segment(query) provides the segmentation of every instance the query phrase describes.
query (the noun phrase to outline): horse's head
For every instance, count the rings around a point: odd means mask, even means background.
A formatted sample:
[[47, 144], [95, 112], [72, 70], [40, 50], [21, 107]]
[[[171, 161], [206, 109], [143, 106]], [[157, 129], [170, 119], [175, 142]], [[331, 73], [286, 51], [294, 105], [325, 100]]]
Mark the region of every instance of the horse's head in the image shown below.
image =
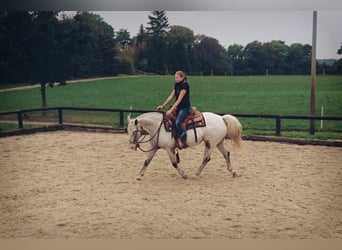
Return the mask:
[[[139, 146], [139, 143], [143, 143], [150, 142], [157, 134], [159, 138], [159, 134], [162, 120], [162, 116], [160, 113], [156, 112], [149, 112], [151, 113], [146, 113], [139, 116], [133, 119], [130, 118], [130, 115], [128, 115], [128, 127], [127, 129], [129, 137], [129, 145], [130, 149], [136, 150]], [[144, 138], [148, 135], [152, 136], [149, 140], [145, 141], [144, 142]]]
[[137, 148], [139, 145], [139, 139], [141, 138], [143, 129], [142, 128], [141, 123], [140, 125], [138, 119], [132, 119], [128, 118], [128, 127], [127, 129], [129, 137], [129, 148], [133, 150], [137, 150]]

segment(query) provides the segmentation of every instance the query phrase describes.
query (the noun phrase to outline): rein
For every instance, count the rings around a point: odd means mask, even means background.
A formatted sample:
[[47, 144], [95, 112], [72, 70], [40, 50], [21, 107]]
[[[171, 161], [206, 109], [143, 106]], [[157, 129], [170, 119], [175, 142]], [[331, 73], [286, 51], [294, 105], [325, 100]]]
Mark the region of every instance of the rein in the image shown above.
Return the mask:
[[[136, 142], [137, 146], [137, 148], [143, 152], [150, 152], [156, 150], [158, 147], [159, 137], [161, 128], [163, 124], [164, 120], [163, 118], [157, 130], [154, 134], [149, 140], [145, 141], [143, 140], [146, 138], [147, 134], [146, 132], [142, 139]], [[147, 143], [152, 141], [157, 135], [157, 141], [156, 145], [154, 145], [151, 149], [147, 150], [142, 149], [140, 146], [140, 144], [142, 144]], [[135, 132], [136, 133], [140, 131], [137, 128]], [[140, 130], [141, 131], [139, 132], [143, 131], [145, 130]]]

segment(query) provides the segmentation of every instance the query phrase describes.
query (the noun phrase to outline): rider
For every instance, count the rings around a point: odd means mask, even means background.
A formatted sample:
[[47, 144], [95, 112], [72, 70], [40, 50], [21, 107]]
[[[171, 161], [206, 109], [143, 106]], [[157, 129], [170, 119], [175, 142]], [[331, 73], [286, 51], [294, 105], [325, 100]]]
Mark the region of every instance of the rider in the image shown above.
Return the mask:
[[190, 89], [189, 84], [187, 81], [187, 77], [183, 71], [177, 71], [175, 74], [175, 81], [174, 88], [163, 104], [157, 107], [158, 111], [162, 110], [175, 96], [175, 102], [172, 106], [166, 113], [166, 115], [170, 115], [174, 111], [176, 111], [177, 116], [175, 124], [177, 132], [180, 138], [182, 143], [181, 147], [187, 147], [186, 142], [186, 131], [184, 131], [182, 127], [182, 123], [191, 111], [190, 96]]

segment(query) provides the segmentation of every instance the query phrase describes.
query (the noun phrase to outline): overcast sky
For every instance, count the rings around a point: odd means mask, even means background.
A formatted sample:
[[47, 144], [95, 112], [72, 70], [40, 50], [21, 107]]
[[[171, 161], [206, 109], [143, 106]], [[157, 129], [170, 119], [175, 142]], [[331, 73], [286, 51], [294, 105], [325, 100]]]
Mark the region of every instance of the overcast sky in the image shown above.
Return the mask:
[[[215, 38], [226, 48], [235, 43], [243, 46], [255, 40], [262, 42], [268, 42], [272, 40], [282, 40], [288, 45], [293, 43], [312, 44], [312, 29], [313, 11], [276, 11], [272, 10], [266, 11], [259, 10], [247, 11], [243, 10], [241, 11], [166, 11], [170, 25], [181, 25], [190, 28], [195, 34], [203, 34]], [[322, 59], [333, 58], [338, 59], [342, 57], [336, 53], [342, 42], [342, 10], [332, 11], [318, 11], [317, 44], [317, 58]], [[141, 23], [146, 27], [149, 20], [150, 11], [98, 11], [93, 13], [98, 14], [117, 31], [120, 29], [127, 29], [130, 33], [131, 37], [135, 36], [139, 31]]]

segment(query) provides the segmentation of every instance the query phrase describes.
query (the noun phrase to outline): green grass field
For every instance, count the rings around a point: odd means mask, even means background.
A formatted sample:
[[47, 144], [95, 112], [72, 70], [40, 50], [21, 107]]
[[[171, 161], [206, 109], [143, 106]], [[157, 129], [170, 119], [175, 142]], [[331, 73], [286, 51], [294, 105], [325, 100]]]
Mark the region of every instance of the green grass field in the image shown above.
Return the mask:
[[[220, 113], [282, 114], [297, 115], [309, 115], [311, 76], [235, 76], [224, 77], [218, 76], [212, 77], [188, 76], [191, 88], [191, 104], [202, 111], [210, 111]], [[163, 102], [172, 90], [174, 82], [173, 76], [144, 76], [140, 77], [128, 77], [103, 80], [47, 88], [47, 96], [48, 106], [64, 106], [110, 108], [126, 109], [130, 108], [148, 110], [154, 109]], [[316, 95], [316, 115], [320, 115], [321, 107], [324, 106], [324, 116], [342, 116], [342, 76], [318, 76], [317, 80]], [[25, 90], [0, 93], [0, 111], [35, 108], [41, 106], [40, 89]], [[254, 133], [260, 131], [274, 133], [274, 120], [241, 118], [242, 122], [247, 133]], [[284, 121], [282, 123], [282, 130], [308, 131], [308, 121]], [[331, 122], [325, 121], [322, 131], [335, 132], [342, 132], [342, 122]], [[113, 116], [109, 121], [91, 114], [86, 114], [92, 123], [113, 124]], [[316, 127], [320, 131], [320, 122], [317, 122]], [[80, 114], [73, 114], [69, 116], [76, 118]]]

